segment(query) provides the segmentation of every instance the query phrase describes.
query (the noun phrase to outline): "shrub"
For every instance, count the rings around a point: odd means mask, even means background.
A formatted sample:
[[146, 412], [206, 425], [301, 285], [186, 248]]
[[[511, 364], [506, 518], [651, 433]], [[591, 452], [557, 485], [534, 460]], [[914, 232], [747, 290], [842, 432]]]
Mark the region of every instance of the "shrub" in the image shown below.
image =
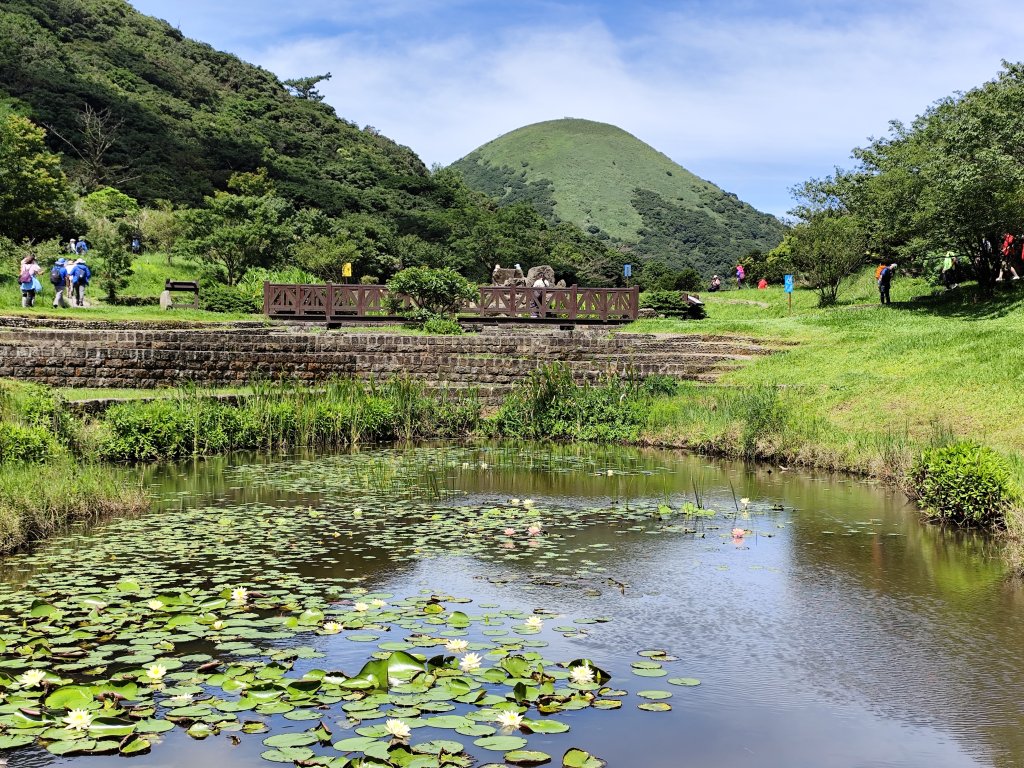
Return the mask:
[[406, 296], [412, 299], [417, 307], [433, 315], [456, 315], [464, 304], [477, 298], [478, 292], [471, 283], [456, 271], [445, 268], [413, 267], [402, 270], [394, 275], [386, 284], [389, 290], [388, 303], [389, 312], [403, 313], [402, 297]]
[[507, 397], [488, 425], [491, 431], [501, 436], [522, 439], [541, 439], [599, 441], [635, 441], [645, 421], [647, 410], [652, 398], [652, 391], [664, 386], [664, 382], [654, 382], [650, 390], [639, 380], [610, 378], [601, 383], [577, 385], [568, 367], [556, 363], [537, 369]]
[[962, 441], [924, 451], [915, 463], [910, 477], [910, 493], [916, 497], [918, 506], [931, 518], [963, 526], [979, 526], [994, 527], [1004, 525], [1006, 511], [1014, 499], [1010, 486], [1010, 472], [1007, 462], [993, 450], [971, 442]]
[[49, 431], [44, 428], [36, 426], [24, 426], [7, 422], [0, 422], [0, 463], [9, 462], [36, 462], [44, 460], [55, 454], [57, 447], [54, 440]]
[[202, 309], [213, 312], [236, 313], [247, 314], [262, 312], [262, 292], [258, 298], [245, 291], [217, 283], [200, 286], [200, 305]]
[[459, 322], [455, 318], [437, 316], [433, 316], [426, 320], [422, 326], [424, 331], [431, 334], [442, 335], [462, 335], [464, 332]]

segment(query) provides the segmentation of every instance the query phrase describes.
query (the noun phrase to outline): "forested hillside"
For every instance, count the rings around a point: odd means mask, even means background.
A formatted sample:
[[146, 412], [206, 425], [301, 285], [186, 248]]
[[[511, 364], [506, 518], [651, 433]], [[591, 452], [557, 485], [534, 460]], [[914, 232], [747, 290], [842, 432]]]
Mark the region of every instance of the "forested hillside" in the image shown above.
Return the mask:
[[509, 204], [527, 202], [551, 221], [568, 221], [620, 245], [642, 263], [661, 262], [675, 269], [692, 267], [709, 277], [712, 272], [722, 272], [751, 250], [767, 251], [779, 244], [786, 229], [776, 218], [759, 212], [735, 196], [694, 175], [635, 137], [614, 126], [585, 120], [567, 118], [525, 126], [484, 145], [453, 165], [463, 174], [468, 184]]
[[[454, 171], [430, 172], [412, 150], [337, 116], [316, 91], [319, 75], [282, 83], [272, 73], [185, 37], [168, 23], [139, 14], [125, 0], [5, 0], [0, 11], [0, 155], [31, 158], [4, 171], [47, 194], [36, 199], [0, 201], [0, 236], [16, 242], [86, 234], [107, 253], [139, 236], [146, 247], [179, 254], [203, 265], [208, 277], [235, 285], [250, 268], [295, 265], [322, 279], [340, 279], [342, 263], [352, 262], [356, 279], [384, 280], [401, 268], [410, 266], [453, 267], [472, 279], [486, 279], [495, 263], [554, 263], [562, 278], [598, 285], [614, 281], [621, 260], [610, 247], [569, 224], [557, 225], [527, 205], [500, 207], [481, 193], [470, 191]], [[55, 173], [39, 148], [59, 157], [63, 173]], [[42, 187], [32, 174], [48, 168]]]

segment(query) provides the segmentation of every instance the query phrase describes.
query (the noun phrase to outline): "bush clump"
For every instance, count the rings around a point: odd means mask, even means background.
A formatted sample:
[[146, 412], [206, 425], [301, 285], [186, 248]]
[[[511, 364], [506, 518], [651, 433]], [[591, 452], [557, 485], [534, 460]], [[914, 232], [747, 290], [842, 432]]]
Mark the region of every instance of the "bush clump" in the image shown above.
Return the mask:
[[930, 518], [963, 526], [1002, 527], [1005, 523], [1005, 514], [1014, 499], [1010, 484], [1010, 471], [1006, 461], [992, 449], [970, 442], [962, 441], [924, 451], [916, 461], [911, 473], [910, 490], [918, 505]]
[[489, 431], [498, 436], [516, 439], [602, 441], [636, 441], [645, 422], [651, 400], [674, 388], [668, 377], [659, 377], [649, 383], [645, 380], [611, 378], [596, 384], [577, 384], [567, 366], [556, 363], [539, 368], [514, 389], [488, 423]]
[[219, 283], [211, 283], [200, 287], [200, 307], [204, 310], [213, 312], [247, 314], [258, 313], [262, 311], [262, 297], [256, 297], [249, 293], [234, 287], [230, 287]]
[[437, 335], [462, 335], [464, 332], [459, 322], [453, 318], [438, 316], [433, 316], [424, 321], [423, 326], [423, 330], [427, 333]]

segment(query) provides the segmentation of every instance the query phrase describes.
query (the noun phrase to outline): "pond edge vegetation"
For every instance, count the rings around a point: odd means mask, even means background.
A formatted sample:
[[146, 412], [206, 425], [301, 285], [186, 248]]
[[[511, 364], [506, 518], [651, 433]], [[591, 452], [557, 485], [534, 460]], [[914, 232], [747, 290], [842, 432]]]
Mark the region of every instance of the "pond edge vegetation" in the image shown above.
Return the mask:
[[0, 552], [9, 552], [64, 528], [72, 521], [143, 510], [146, 504], [142, 488], [125, 464], [173, 460], [245, 450], [268, 452], [300, 448], [336, 449], [392, 442], [483, 437], [498, 439], [609, 443], [683, 449], [706, 455], [849, 473], [874, 478], [905, 491], [926, 518], [942, 524], [979, 527], [1006, 533], [1013, 570], [1024, 571], [1020, 542], [1024, 537], [1020, 460], [957, 438], [937, 424], [925, 440], [891, 429], [872, 434], [842, 431], [805, 406], [798, 389], [765, 384], [737, 387], [698, 384], [665, 376], [610, 376], [596, 383], [578, 383], [565, 365], [554, 363], [539, 367], [515, 387], [499, 408], [486, 416], [474, 390], [430, 390], [423, 382], [403, 376], [380, 381], [336, 378], [313, 387], [290, 382], [254, 381], [250, 392], [228, 402], [197, 386], [184, 386], [152, 399], [120, 403], [98, 416], [76, 415], [60, 394], [39, 384], [0, 384]]

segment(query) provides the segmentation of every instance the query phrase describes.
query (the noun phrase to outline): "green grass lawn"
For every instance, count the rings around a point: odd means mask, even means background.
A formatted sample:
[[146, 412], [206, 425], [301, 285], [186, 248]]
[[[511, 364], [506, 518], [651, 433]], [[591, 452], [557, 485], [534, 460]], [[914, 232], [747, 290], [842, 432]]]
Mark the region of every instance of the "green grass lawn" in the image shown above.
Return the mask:
[[[1020, 451], [1024, 439], [1024, 289], [1012, 284], [991, 301], [975, 303], [973, 288], [962, 288], [943, 296], [920, 279], [898, 278], [893, 285], [893, 305], [879, 307], [872, 274], [866, 272], [850, 283], [837, 308], [818, 310], [814, 292], [796, 291], [791, 316], [783, 289], [733, 291], [706, 295], [708, 318], [700, 323], [661, 320], [636, 322], [625, 329], [650, 332], [692, 332], [732, 334], [799, 342], [784, 352], [757, 360], [723, 377], [721, 384], [750, 388], [765, 385], [786, 388], [802, 411], [817, 416], [838, 432], [861, 436], [900, 435], [910, 441], [927, 441], [946, 434], [975, 439], [1009, 454]], [[657, 431], [672, 430], [670, 413], [651, 427]]]

